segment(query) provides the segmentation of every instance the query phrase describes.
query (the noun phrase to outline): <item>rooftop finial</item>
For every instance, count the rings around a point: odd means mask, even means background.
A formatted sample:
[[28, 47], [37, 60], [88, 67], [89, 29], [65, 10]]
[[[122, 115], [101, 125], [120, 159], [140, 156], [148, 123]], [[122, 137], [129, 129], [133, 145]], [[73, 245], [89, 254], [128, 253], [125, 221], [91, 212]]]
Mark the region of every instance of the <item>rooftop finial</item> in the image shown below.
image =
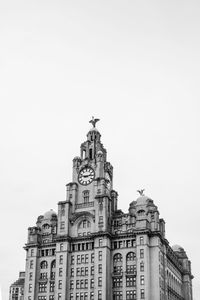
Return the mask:
[[89, 123], [92, 123], [93, 127], [94, 129], [96, 124], [100, 119], [96, 118], [93, 117], [95, 116], [92, 116], [92, 120], [89, 121]]
[[145, 196], [144, 193], [145, 189], [140, 189], [142, 190], [137, 190], [137, 191], [140, 195], [141, 196]]

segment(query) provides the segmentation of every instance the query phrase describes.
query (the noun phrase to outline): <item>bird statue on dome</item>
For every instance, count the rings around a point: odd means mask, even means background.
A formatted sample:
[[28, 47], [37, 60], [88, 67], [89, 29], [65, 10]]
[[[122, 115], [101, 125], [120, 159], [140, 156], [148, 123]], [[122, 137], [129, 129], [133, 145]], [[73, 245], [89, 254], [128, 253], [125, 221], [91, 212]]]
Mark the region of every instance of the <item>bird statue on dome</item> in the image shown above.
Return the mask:
[[92, 115], [92, 120], [89, 121], [89, 124], [90, 122], [93, 126], [94, 129], [96, 125], [96, 123], [101, 119], [96, 118], [95, 119]]
[[145, 189], [140, 189], [142, 190], [137, 190], [137, 192], [141, 195], [139, 196], [144, 196], [144, 193]]

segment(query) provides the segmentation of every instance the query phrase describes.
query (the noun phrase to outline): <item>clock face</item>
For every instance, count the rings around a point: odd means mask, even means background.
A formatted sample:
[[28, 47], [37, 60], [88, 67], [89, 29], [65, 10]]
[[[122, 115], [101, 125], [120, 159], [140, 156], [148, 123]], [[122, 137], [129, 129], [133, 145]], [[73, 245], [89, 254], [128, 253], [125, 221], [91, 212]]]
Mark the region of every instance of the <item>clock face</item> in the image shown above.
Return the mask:
[[79, 172], [78, 179], [79, 183], [83, 185], [87, 185], [91, 183], [93, 181], [95, 174], [94, 170], [90, 167], [86, 167], [84, 168]]

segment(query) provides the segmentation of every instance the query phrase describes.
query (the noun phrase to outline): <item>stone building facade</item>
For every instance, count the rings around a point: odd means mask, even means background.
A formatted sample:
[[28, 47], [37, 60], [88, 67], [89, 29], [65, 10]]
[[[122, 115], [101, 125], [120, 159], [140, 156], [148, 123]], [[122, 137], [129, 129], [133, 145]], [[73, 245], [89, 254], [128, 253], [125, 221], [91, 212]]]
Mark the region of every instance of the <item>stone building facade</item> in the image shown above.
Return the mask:
[[9, 300], [24, 300], [24, 289], [25, 277], [25, 273], [26, 272], [23, 271], [19, 272], [19, 278], [12, 284], [11, 285], [9, 291]]
[[96, 120], [92, 119], [93, 128], [87, 133], [87, 140], [80, 146], [80, 156], [73, 158], [73, 172], [72, 181], [66, 185], [66, 200], [58, 202], [58, 214], [51, 210], [38, 217], [36, 225], [28, 229], [28, 240], [25, 246], [26, 256], [25, 299], [30, 300], [126, 300], [135, 299], [158, 300], [192, 300], [192, 277], [190, 263], [184, 250], [179, 246], [170, 247], [165, 235], [165, 222], [159, 215], [158, 209], [154, 202], [141, 191], [139, 198], [131, 202], [127, 214], [118, 208], [118, 194], [113, 188], [113, 167], [107, 160], [107, 153], [101, 141], [101, 135], [95, 126]]

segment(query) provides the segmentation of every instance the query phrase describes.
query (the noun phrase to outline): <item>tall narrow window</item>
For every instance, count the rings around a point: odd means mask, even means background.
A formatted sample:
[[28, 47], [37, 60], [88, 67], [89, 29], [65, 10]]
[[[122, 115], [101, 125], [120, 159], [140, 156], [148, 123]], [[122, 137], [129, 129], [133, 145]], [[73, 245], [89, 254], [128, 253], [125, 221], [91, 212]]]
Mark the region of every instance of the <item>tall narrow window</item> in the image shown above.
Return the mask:
[[90, 202], [89, 201], [89, 190], [85, 190], [84, 192], [83, 190], [83, 197], [84, 203]]

